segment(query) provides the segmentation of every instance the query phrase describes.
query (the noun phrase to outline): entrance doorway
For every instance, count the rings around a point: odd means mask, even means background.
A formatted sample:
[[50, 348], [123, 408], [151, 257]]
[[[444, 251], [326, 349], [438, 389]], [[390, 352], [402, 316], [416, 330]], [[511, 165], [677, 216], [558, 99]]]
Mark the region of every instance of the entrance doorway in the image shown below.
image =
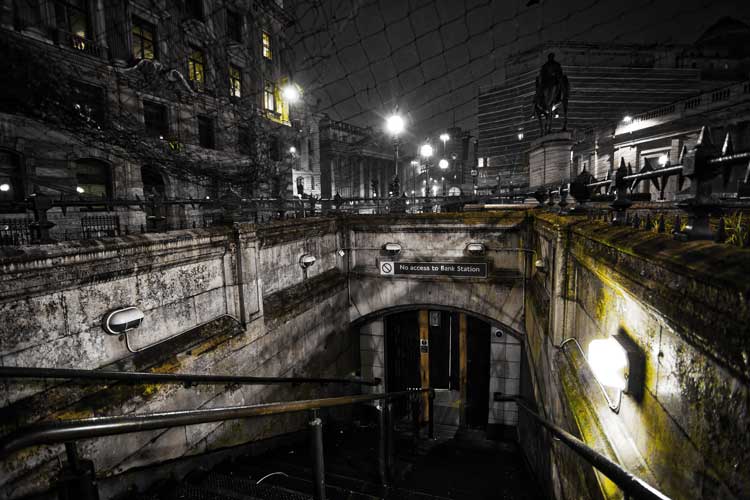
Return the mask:
[[[477, 429], [486, 429], [488, 421], [490, 393], [490, 325], [481, 319], [454, 311], [420, 310], [397, 313], [385, 317], [385, 331], [386, 391], [398, 391], [416, 387], [432, 387], [436, 389], [436, 398], [434, 403], [435, 423]], [[394, 403], [394, 412], [398, 417], [406, 415], [407, 407], [404, 399]]]

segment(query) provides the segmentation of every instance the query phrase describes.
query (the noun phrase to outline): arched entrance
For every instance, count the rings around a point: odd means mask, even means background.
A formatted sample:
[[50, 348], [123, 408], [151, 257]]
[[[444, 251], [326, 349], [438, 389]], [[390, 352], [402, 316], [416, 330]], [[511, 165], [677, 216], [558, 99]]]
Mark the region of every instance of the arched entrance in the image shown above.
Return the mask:
[[[517, 409], [515, 403], [494, 401], [496, 395], [518, 395], [520, 391], [522, 341], [518, 333], [490, 319], [455, 309], [412, 306], [389, 311], [377, 317], [366, 318], [359, 324], [361, 365], [362, 375], [383, 378], [386, 391], [395, 391], [416, 387], [431, 387], [435, 388], [434, 423], [448, 427], [486, 431], [488, 436], [505, 435], [517, 422]], [[397, 416], [405, 416], [406, 404], [401, 402], [394, 407]]]

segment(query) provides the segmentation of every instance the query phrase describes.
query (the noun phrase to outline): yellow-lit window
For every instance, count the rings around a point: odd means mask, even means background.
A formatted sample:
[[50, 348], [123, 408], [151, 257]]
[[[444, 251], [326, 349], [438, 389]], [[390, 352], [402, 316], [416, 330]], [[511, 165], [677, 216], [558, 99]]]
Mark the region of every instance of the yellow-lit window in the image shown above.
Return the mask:
[[134, 16], [133, 21], [132, 37], [133, 57], [138, 60], [146, 59], [151, 60], [156, 59], [155, 34], [155, 29], [153, 25]]
[[265, 109], [271, 112], [275, 113], [277, 112], [276, 99], [276, 88], [275, 84], [271, 82], [266, 82], [264, 92], [264, 103]]
[[229, 69], [229, 79], [230, 87], [229, 91], [231, 97], [241, 97], [241, 86], [242, 88], [241, 79], [241, 71], [239, 67], [230, 64]]
[[188, 59], [188, 72], [190, 80], [201, 86], [205, 85], [205, 60], [203, 51], [199, 49], [192, 49]]
[[265, 30], [262, 34], [262, 38], [263, 56], [268, 59], [272, 59], [272, 55], [271, 38], [269, 34]]

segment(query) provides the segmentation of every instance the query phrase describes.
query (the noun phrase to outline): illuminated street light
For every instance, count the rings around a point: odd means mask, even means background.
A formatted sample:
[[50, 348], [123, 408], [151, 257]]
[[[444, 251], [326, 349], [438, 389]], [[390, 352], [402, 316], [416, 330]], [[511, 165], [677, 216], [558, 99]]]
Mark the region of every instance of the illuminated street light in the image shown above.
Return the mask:
[[428, 143], [421, 145], [420, 151], [420, 155], [425, 158], [429, 158], [433, 155], [433, 150], [432, 146]]
[[631, 123], [633, 119], [632, 116], [628, 115], [627, 115], [623, 117], [623, 122], [627, 124]]
[[289, 153], [293, 155], [297, 153], [296, 147], [292, 146], [289, 149]]
[[449, 167], [449, 163], [447, 159], [444, 158], [439, 161], [439, 167], [444, 170], [448, 168]]
[[659, 165], [664, 166], [668, 163], [669, 159], [668, 156], [669, 155], [663, 154], [659, 156], [658, 161]]
[[9, 191], [10, 189], [10, 185], [6, 183], [2, 183], [4, 184], [0, 184], [0, 191], [5, 192]]
[[517, 134], [517, 136], [519, 141], [523, 140], [524, 138], [524, 133], [522, 131]]
[[444, 146], [446, 142], [450, 140], [450, 136], [446, 133], [444, 133], [439, 136], [440, 140], [443, 142]]
[[397, 114], [394, 114], [387, 118], [386, 123], [386, 129], [391, 135], [396, 136], [403, 132], [405, 125], [403, 118]]
[[299, 88], [295, 83], [290, 83], [283, 87], [282, 92], [282, 96], [284, 100], [288, 103], [295, 103], [299, 101], [301, 93]]

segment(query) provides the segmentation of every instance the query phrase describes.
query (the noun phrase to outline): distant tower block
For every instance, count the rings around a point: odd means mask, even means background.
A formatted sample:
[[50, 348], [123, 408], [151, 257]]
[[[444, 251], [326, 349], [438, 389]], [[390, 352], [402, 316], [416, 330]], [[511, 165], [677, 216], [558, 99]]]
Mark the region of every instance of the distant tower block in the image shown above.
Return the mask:
[[544, 186], [557, 184], [571, 180], [571, 154], [573, 143], [570, 132], [558, 132], [543, 136], [531, 143], [529, 162], [529, 184], [531, 189]]

